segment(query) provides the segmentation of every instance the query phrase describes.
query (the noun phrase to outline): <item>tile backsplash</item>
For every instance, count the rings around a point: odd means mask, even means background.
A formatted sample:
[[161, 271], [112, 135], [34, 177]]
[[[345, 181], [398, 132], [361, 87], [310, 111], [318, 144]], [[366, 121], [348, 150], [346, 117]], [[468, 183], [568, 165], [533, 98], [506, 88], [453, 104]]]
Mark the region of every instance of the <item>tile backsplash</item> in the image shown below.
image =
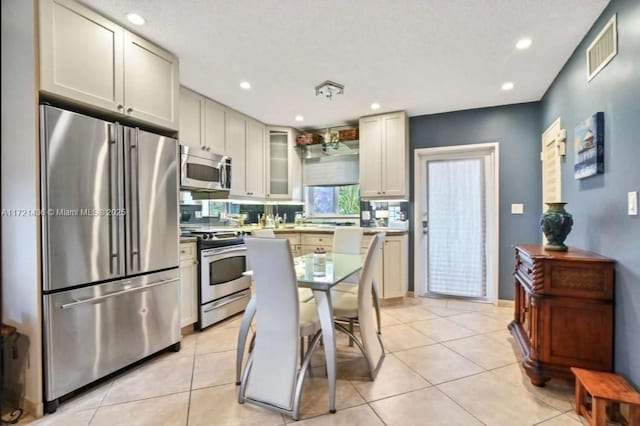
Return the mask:
[[389, 227], [408, 228], [408, 213], [409, 203], [399, 201], [395, 202], [391, 201], [380, 202], [374, 201], [361, 201], [360, 214], [360, 218], [361, 226], [366, 227]]

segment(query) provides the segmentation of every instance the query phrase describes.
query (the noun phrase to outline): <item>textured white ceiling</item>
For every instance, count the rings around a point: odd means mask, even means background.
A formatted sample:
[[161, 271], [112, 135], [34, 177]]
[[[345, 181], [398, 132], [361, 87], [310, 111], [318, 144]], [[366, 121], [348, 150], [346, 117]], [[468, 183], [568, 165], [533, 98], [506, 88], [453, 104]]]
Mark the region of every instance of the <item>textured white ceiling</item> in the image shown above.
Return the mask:
[[[383, 106], [379, 111], [406, 110], [411, 116], [539, 100], [586, 32], [607, 4], [607, 0], [182, 0], [82, 0], [89, 5], [180, 56], [180, 83], [266, 123], [307, 127], [314, 127], [347, 122], [372, 113], [369, 107], [374, 100]], [[313, 87], [327, 79], [345, 84], [345, 93], [331, 101], [315, 96]], [[132, 28], [123, 15], [128, 12], [137, 12], [147, 19], [147, 25]], [[535, 41], [529, 50], [517, 51], [514, 46], [518, 39], [527, 36]], [[515, 89], [509, 92], [500, 91], [504, 81], [515, 81]], [[240, 90], [240, 80], [249, 80], [253, 87], [250, 91]], [[293, 121], [298, 113], [305, 117], [304, 124]]]

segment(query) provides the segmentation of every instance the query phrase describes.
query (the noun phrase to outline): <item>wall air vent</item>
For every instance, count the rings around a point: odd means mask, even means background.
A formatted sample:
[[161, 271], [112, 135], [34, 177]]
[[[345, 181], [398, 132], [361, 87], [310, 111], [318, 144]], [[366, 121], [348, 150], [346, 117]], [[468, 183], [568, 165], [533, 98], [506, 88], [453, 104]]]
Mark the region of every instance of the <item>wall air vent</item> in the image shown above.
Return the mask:
[[589, 82], [610, 62], [617, 53], [617, 21], [615, 13], [587, 49], [587, 76]]

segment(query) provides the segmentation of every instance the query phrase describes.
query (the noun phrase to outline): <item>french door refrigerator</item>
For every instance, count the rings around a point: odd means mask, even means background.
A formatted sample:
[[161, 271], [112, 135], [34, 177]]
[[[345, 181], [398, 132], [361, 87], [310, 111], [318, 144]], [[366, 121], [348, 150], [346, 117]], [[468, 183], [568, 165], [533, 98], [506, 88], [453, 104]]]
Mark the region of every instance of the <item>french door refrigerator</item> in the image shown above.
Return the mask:
[[42, 221], [42, 276], [45, 360], [44, 369], [45, 411], [55, 411], [60, 397], [166, 347], [178, 350], [180, 345], [178, 191], [178, 145], [175, 139], [49, 106], [41, 106], [41, 192], [43, 212]]

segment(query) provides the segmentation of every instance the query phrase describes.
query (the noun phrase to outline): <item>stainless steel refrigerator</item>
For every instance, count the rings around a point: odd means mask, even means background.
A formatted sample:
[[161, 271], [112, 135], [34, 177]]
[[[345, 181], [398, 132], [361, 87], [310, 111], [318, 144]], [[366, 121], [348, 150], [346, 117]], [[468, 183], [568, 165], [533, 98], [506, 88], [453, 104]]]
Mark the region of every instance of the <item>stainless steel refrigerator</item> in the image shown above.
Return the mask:
[[42, 276], [45, 362], [45, 410], [50, 413], [57, 408], [58, 398], [164, 348], [171, 346], [177, 351], [180, 344], [178, 190], [178, 145], [175, 139], [49, 106], [41, 106], [41, 192], [43, 212], [42, 221]]

